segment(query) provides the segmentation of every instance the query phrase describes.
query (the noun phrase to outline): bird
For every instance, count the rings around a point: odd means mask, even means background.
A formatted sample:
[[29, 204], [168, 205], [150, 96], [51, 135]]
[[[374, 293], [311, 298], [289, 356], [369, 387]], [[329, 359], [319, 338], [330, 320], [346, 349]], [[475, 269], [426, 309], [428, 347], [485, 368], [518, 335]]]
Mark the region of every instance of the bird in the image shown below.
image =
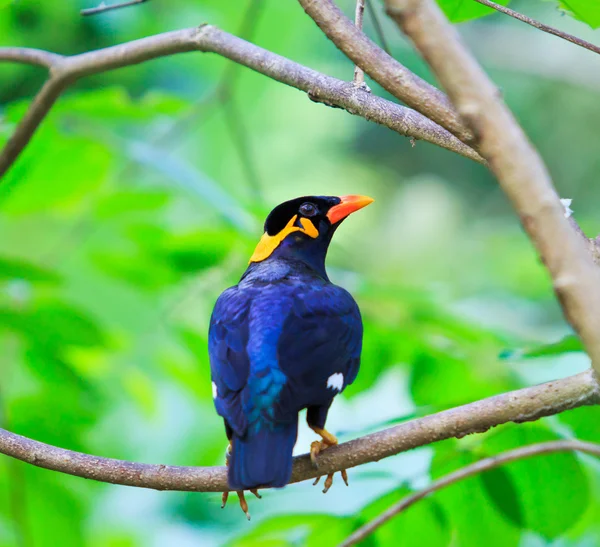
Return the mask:
[[[226, 451], [229, 490], [237, 492], [242, 510], [250, 518], [244, 493], [247, 489], [258, 496], [258, 487], [283, 487], [290, 481], [292, 470], [292, 452], [297, 439], [299, 412], [305, 408], [307, 424], [321, 439], [312, 443], [310, 453], [312, 462], [316, 466], [319, 453], [338, 442], [336, 437], [325, 429], [327, 415], [334, 398], [355, 380], [359, 369], [363, 335], [362, 319], [357, 303], [348, 291], [330, 282], [325, 266], [326, 254], [334, 233], [349, 215], [373, 202], [372, 198], [359, 195], [339, 196], [304, 196], [287, 201], [275, 207], [266, 218], [262, 235], [238, 284], [225, 290], [216, 301], [209, 325], [208, 346], [214, 404], [218, 415], [223, 418], [229, 445]], [[328, 474], [325, 483], [325, 493], [333, 483], [333, 474]], [[223, 492], [222, 507], [227, 503], [228, 492]], [[347, 474], [343, 470], [342, 477], [347, 485]]]

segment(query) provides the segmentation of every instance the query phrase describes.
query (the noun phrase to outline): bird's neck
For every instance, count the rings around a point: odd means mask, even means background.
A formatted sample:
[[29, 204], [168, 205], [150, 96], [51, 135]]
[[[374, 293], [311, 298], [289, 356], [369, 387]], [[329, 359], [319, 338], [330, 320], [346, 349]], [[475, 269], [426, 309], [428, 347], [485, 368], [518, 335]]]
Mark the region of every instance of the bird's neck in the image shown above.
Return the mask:
[[325, 267], [325, 261], [324, 257], [319, 260], [315, 260], [313, 256], [299, 256], [296, 254], [277, 252], [277, 249], [273, 254], [263, 261], [255, 263], [251, 263], [240, 281], [248, 283], [262, 282], [271, 283], [284, 279], [313, 277], [317, 277], [329, 282]]
[[318, 241], [305, 239], [302, 240], [287, 238], [274, 251], [269, 259], [301, 263], [321, 277], [328, 280], [325, 264], [326, 255], [329, 244], [329, 240], [319, 239]]

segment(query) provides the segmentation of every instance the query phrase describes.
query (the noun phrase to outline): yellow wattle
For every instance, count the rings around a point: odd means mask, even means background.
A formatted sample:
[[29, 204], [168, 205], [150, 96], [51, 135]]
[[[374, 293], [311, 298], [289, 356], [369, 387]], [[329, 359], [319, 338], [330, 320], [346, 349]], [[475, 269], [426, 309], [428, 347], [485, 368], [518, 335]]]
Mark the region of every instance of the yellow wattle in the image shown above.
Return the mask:
[[287, 224], [278, 234], [271, 236], [265, 232], [256, 247], [253, 254], [250, 259], [249, 263], [262, 261], [269, 257], [273, 252], [289, 234], [299, 231], [306, 234], [313, 239], [318, 237], [319, 233], [315, 226], [309, 219], [303, 218], [300, 219], [301, 228], [294, 225], [298, 215], [294, 215]]

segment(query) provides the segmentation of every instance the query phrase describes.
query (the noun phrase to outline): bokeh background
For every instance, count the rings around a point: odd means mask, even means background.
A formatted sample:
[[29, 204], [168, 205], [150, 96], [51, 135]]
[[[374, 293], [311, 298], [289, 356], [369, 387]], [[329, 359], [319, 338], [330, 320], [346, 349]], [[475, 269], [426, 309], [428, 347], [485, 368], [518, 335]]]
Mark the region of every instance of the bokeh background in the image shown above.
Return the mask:
[[[68, 90], [0, 186], [0, 426], [63, 448], [142, 462], [205, 466], [222, 464], [226, 442], [222, 423], [213, 410], [207, 354], [207, 324], [216, 296], [239, 278], [259, 237], [264, 216], [277, 203], [300, 195], [362, 193], [377, 200], [337, 232], [328, 260], [331, 277], [356, 295], [365, 319], [365, 346], [360, 377], [334, 405], [328, 426], [342, 441], [405, 420], [502, 392], [583, 371], [589, 364], [559, 312], [547, 276], [504, 196], [485, 168], [426, 143], [415, 142], [341, 111], [313, 103], [303, 94], [210, 54], [188, 53], [88, 78]], [[250, 499], [252, 521], [248, 523], [234, 501], [222, 511], [218, 494], [168, 493], [94, 483], [0, 458], [0, 546], [101, 546], [332, 545], [411, 490], [477, 458], [535, 441], [571, 437], [600, 441], [600, 410], [583, 408], [531, 424], [499, 426], [486, 434], [447, 441], [350, 470], [350, 489], [338, 479], [327, 495], [308, 483], [265, 492], [262, 501]], [[364, 545], [530, 547], [600, 546], [600, 465], [590, 458], [563, 453], [514, 464], [450, 488], [417, 505], [381, 529]], [[496, 14], [459, 25], [462, 35], [500, 87], [504, 97], [547, 162], [562, 198], [572, 198], [576, 217], [589, 236], [599, 233], [598, 209], [600, 56]], [[78, 11], [92, 2], [0, 1], [0, 45], [39, 47], [69, 55], [207, 21], [267, 48], [338, 78], [351, 79], [353, 68], [295, 3], [272, 0], [159, 0], [91, 18], [80, 18]], [[42, 68], [0, 65], [0, 142], [5, 142], [45, 77]], [[555, 2], [515, 2], [511, 7], [600, 44], [600, 34], [558, 10]], [[374, 2], [391, 52], [412, 70], [433, 82], [425, 66]], [[315, 436], [302, 424], [297, 450], [304, 453]], [[339, 5], [352, 15], [353, 1], [340, 0]], [[369, 13], [364, 28], [377, 40]]]

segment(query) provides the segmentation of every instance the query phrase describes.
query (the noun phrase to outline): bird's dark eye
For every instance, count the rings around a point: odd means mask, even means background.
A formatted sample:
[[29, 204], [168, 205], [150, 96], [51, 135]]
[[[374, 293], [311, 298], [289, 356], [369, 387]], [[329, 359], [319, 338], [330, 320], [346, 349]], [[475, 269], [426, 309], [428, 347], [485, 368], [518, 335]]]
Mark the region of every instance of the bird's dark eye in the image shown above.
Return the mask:
[[309, 202], [305, 202], [300, 206], [299, 211], [303, 216], [310, 217], [314, 216], [318, 213], [317, 208], [314, 204]]

